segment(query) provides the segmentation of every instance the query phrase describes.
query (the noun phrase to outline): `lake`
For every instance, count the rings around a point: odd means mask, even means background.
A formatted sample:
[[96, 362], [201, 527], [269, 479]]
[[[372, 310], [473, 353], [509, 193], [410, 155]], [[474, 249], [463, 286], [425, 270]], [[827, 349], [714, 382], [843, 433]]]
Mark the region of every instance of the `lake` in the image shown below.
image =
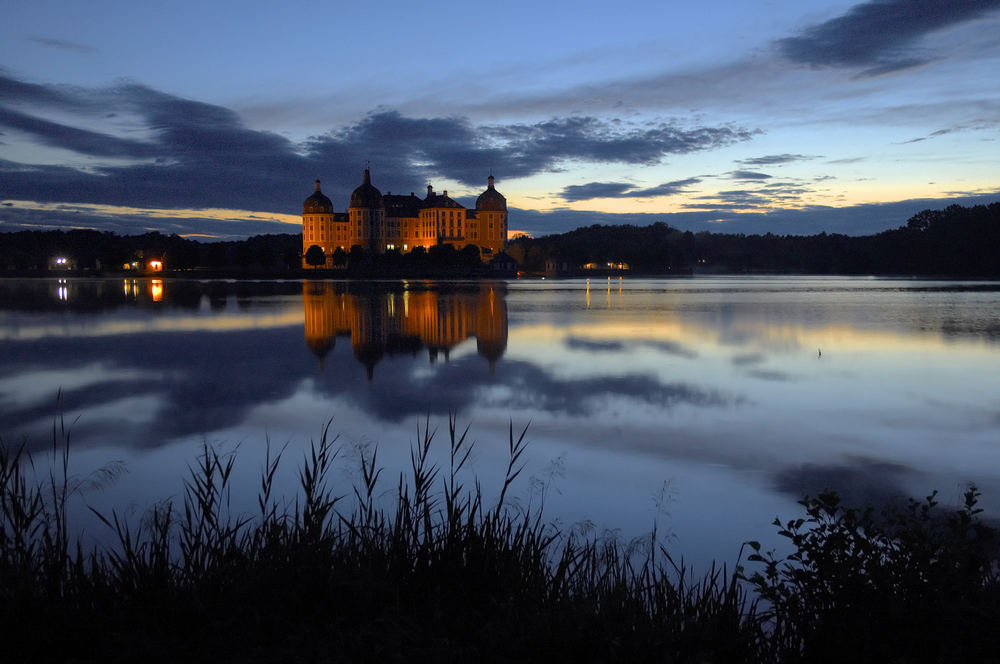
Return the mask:
[[988, 516], [1000, 513], [1000, 283], [813, 277], [695, 277], [691, 278], [449, 282], [226, 281], [105, 279], [0, 280], [0, 435], [7, 444], [25, 441], [40, 461], [51, 447], [53, 425], [60, 417], [71, 432], [71, 470], [82, 485], [77, 514], [86, 540], [102, 541], [106, 534], [82, 506], [139, 517], [157, 501], [180, 499], [184, 475], [204, 443], [236, 454], [234, 510], [252, 510], [266, 448], [286, 450], [280, 485], [291, 498], [301, 457], [329, 421], [341, 450], [332, 484], [338, 494], [349, 494], [362, 455], [378, 454], [385, 494], [391, 494], [425, 425], [436, 430], [436, 459], [445, 460], [449, 413], [477, 441], [470, 465], [488, 497], [497, 495], [506, 468], [509, 431], [527, 429], [526, 469], [514, 487], [516, 505], [538, 507], [562, 525], [636, 537], [656, 526], [671, 550], [702, 569], [711, 558], [732, 563], [745, 539], [775, 541], [772, 519], [797, 516], [800, 497], [833, 487], [851, 502], [875, 504], [937, 490], [943, 503], [956, 503], [970, 481], [980, 486]]

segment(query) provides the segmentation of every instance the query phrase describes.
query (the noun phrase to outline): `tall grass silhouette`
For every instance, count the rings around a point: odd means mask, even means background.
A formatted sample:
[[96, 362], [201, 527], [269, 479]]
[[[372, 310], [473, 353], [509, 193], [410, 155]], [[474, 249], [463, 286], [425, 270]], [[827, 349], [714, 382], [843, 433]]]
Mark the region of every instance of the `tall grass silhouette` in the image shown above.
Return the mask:
[[[779, 560], [751, 541], [749, 558], [760, 570], [715, 565], [697, 579], [652, 534], [632, 542], [580, 533], [545, 520], [542, 507], [514, 507], [508, 497], [525, 467], [526, 430], [508, 429], [507, 462], [495, 500], [489, 501], [478, 478], [464, 480], [474, 442], [450, 417], [443, 463], [434, 463], [437, 433], [426, 422], [411, 446], [409, 468], [395, 479], [388, 506], [377, 447], [361, 457], [359, 478], [349, 487], [333, 487], [330, 472], [341, 450], [328, 422], [300, 462], [296, 497], [275, 496], [275, 481], [285, 453], [266, 447], [255, 514], [235, 514], [231, 505], [234, 459], [205, 444], [185, 479], [180, 501], [156, 504], [138, 522], [114, 511], [95, 514], [113, 534], [114, 544], [85, 551], [68, 520], [67, 500], [80, 488], [70, 473], [70, 432], [56, 425], [47, 471], [21, 446], [0, 445], [0, 619], [8, 661], [505, 661], [752, 662], [833, 661], [846, 657], [907, 655], [961, 653], [969, 662], [995, 652], [998, 597], [995, 532], [979, 521], [974, 491], [965, 507], [939, 527], [930, 504], [886, 520], [868, 511], [844, 510], [832, 494], [803, 502], [808, 517], [779, 526], [796, 552]], [[873, 647], [885, 598], [899, 595], [916, 612], [935, 602], [946, 628], [930, 629], [927, 620], [884, 622], [886, 648]], [[906, 649], [908, 629], [923, 628], [914, 641], [924, 650]], [[961, 597], [939, 601], [959, 580]], [[958, 616], [967, 622], [960, 630], [947, 622]]]

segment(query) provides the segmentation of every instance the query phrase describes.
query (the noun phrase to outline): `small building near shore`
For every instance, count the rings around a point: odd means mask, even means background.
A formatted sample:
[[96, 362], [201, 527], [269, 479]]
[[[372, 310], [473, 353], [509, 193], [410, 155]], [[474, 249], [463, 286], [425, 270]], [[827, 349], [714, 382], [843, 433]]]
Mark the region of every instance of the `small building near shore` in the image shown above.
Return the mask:
[[77, 269], [77, 264], [75, 259], [65, 254], [61, 254], [50, 257], [48, 261], [48, 269], [51, 271], [73, 271]]
[[516, 276], [518, 271], [518, 264], [515, 259], [504, 251], [501, 251], [491, 259], [489, 264], [492, 273], [498, 276]]
[[564, 257], [554, 254], [545, 261], [545, 275], [550, 277], [565, 276], [570, 276], [574, 274], [578, 271], [576, 266]]

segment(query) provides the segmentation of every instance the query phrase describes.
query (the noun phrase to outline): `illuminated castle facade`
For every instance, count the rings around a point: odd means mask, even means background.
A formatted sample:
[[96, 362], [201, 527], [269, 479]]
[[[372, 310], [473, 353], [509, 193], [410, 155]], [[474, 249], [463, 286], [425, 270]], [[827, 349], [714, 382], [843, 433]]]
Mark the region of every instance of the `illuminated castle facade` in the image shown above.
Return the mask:
[[483, 261], [489, 260], [505, 249], [507, 234], [507, 207], [505, 197], [495, 189], [493, 176], [489, 175], [487, 189], [478, 197], [475, 209], [468, 209], [449, 197], [447, 191], [437, 195], [429, 184], [426, 197], [421, 199], [413, 194], [403, 195], [383, 194], [371, 184], [370, 170], [364, 169], [362, 184], [351, 193], [348, 211], [339, 213], [334, 212], [332, 201], [321, 192], [319, 179], [315, 183], [315, 192], [303, 202], [303, 267], [308, 267], [305, 258], [307, 251], [314, 245], [322, 249], [326, 258], [326, 267], [334, 267], [333, 254], [339, 248], [348, 253], [354, 245], [379, 254], [393, 249], [406, 253], [419, 246], [427, 249], [436, 245], [447, 244], [459, 250], [471, 245], [478, 247]]

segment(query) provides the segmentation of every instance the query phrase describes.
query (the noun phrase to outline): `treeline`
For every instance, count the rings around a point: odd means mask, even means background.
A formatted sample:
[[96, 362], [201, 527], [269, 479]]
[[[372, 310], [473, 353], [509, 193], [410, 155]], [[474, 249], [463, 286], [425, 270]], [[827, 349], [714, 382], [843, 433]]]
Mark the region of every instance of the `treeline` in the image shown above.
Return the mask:
[[[543, 273], [551, 260], [577, 268], [587, 264], [627, 263], [634, 273], [662, 274], [679, 272], [928, 275], [984, 277], [1000, 275], [1000, 201], [986, 206], [965, 207], [953, 205], [941, 210], [925, 210], [913, 216], [904, 226], [865, 237], [822, 233], [810, 236], [730, 234], [682, 231], [660, 222], [647, 226], [592, 226], [557, 235], [515, 239], [506, 250], [525, 273]], [[161, 258], [169, 271], [198, 269], [236, 274], [302, 274], [301, 234], [260, 235], [242, 241], [204, 242], [154, 232], [129, 237], [91, 230], [20, 231], [0, 235], [0, 273], [46, 272], [54, 255], [69, 255], [77, 271], [116, 272], [126, 263]], [[348, 276], [424, 276], [489, 273], [474, 249], [457, 251], [448, 244], [425, 251], [370, 253], [358, 247], [333, 255], [334, 272]]]
[[255, 236], [245, 240], [204, 243], [173, 235], [164, 235], [157, 232], [122, 236], [109, 232], [77, 229], [66, 231], [21, 231], [0, 236], [0, 271], [27, 273], [47, 270], [52, 257], [61, 255], [70, 257], [76, 270], [102, 272], [120, 271], [125, 264], [140, 263], [155, 258], [163, 261], [168, 270], [200, 269], [281, 272], [299, 269], [300, 264], [301, 234], [276, 234]]
[[203, 271], [211, 274], [269, 276], [297, 275], [332, 275], [355, 277], [392, 276], [475, 276], [490, 273], [490, 268], [481, 261], [479, 248], [471, 245], [459, 251], [450, 245], [439, 245], [426, 250], [422, 246], [404, 254], [395, 249], [378, 255], [355, 245], [349, 252], [338, 249], [333, 256], [334, 270], [319, 269], [326, 260], [319, 247], [311, 247], [305, 258], [311, 267], [302, 268], [302, 234], [278, 234], [254, 236], [245, 240], [204, 243], [173, 235], [164, 235], [156, 232], [125, 236], [91, 230], [48, 231], [24, 231], [0, 235], [0, 273], [15, 274], [48, 273], [56, 256], [68, 257], [70, 269], [77, 273], [101, 274], [122, 272], [125, 265], [145, 266], [151, 259], [162, 260], [166, 272]]
[[516, 239], [506, 251], [527, 271], [542, 272], [551, 258], [576, 267], [591, 263], [626, 262], [634, 272], [661, 273], [689, 270], [726, 273], [895, 274], [947, 275], [984, 277], [1000, 275], [1000, 206], [999, 202], [970, 208], [954, 205], [942, 210], [926, 210], [915, 215], [902, 227], [867, 236], [852, 236], [822, 233], [810, 236], [752, 235], [681, 231], [661, 222], [648, 226], [592, 226], [557, 235]]

